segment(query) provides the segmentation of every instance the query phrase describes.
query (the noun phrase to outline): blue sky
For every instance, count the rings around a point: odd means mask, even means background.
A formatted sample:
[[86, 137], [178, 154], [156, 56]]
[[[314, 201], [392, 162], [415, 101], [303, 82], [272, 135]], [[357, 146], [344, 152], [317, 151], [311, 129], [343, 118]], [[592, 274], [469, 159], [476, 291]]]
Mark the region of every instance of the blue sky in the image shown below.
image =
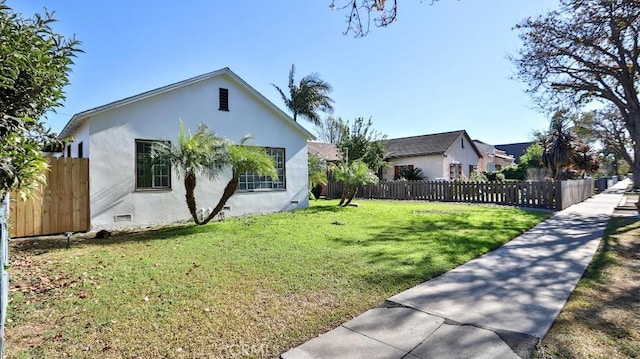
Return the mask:
[[[27, 17], [46, 8], [56, 12], [55, 30], [66, 35], [75, 34], [83, 43], [71, 75], [64, 107], [48, 116], [47, 123], [58, 133], [73, 114], [120, 99], [221, 68], [228, 67], [277, 105], [286, 110], [271, 82], [286, 88], [290, 66], [295, 62], [298, 78], [315, 71], [334, 87], [335, 115], [347, 120], [357, 117], [372, 118], [375, 128], [391, 138], [466, 129], [472, 137], [494, 144], [529, 141], [533, 130], [546, 129], [549, 116], [539, 112], [530, 97], [524, 93], [525, 85], [511, 78], [515, 70], [506, 56], [516, 54], [520, 45], [517, 34], [512, 27], [526, 17], [536, 15], [557, 6], [558, 0], [442, 0], [430, 6], [430, 1], [410, 0], [400, 2], [398, 21], [387, 28], [374, 28], [366, 38], [358, 39], [342, 34], [345, 29], [345, 13], [330, 10], [331, 0], [245, 0], [241, 1], [191, 0], [180, 3], [145, 0], [123, 1], [7, 0], [5, 4]], [[313, 126], [300, 119], [303, 125], [313, 131]]]

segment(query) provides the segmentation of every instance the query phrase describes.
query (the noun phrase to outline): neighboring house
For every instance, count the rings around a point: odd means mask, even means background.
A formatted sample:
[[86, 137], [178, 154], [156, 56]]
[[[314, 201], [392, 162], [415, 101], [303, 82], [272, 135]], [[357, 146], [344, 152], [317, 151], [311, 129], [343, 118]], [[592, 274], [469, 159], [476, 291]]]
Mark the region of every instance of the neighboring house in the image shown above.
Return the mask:
[[[316, 155], [325, 160], [327, 164], [333, 163], [337, 164], [341, 159], [337, 146], [335, 144], [310, 141], [307, 143], [308, 151], [308, 155]], [[327, 196], [327, 185], [321, 185], [322, 190], [321, 191], [320, 196]], [[327, 179], [330, 180], [332, 179], [332, 175], [330, 171], [327, 171]]]
[[482, 171], [491, 172], [499, 171], [503, 168], [514, 164], [515, 159], [514, 156], [506, 154], [506, 152], [498, 149], [494, 146], [483, 142], [478, 140], [473, 140], [476, 146], [482, 155], [478, 165], [478, 169]]
[[[92, 229], [134, 227], [168, 223], [191, 219], [186, 205], [183, 181], [170, 166], [151, 165], [149, 161], [152, 144], [159, 141], [177, 142], [180, 120], [184, 121], [185, 128], [194, 131], [200, 123], [205, 123], [217, 134], [238, 143], [247, 133], [254, 137], [252, 144], [265, 147], [268, 153], [274, 158], [279, 175], [278, 180], [249, 173], [241, 175], [238, 191], [227, 203], [225, 214], [230, 216], [291, 210], [308, 206], [307, 159], [307, 141], [315, 137], [229, 69], [225, 68], [130, 97], [74, 115], [60, 134], [60, 138], [72, 138], [73, 142], [65, 149], [65, 156], [90, 158], [90, 214]], [[197, 207], [205, 211], [216, 205], [232, 173], [226, 168], [219, 179], [211, 181], [199, 176], [196, 194]]]
[[381, 179], [386, 180], [392, 180], [404, 168], [411, 169], [420, 168], [426, 180], [454, 180], [468, 177], [477, 166], [482, 155], [465, 130], [457, 131], [401, 138], [389, 139], [386, 144], [386, 152], [385, 159], [390, 165], [383, 169]]
[[499, 150], [505, 151], [505, 153], [509, 155], [514, 156], [515, 160], [515, 164], [518, 164], [521, 156], [525, 153], [526, 149], [535, 142], [522, 142], [520, 143], [504, 144], [498, 145], [494, 145], [495, 148]]
[[308, 153], [317, 155], [328, 163], [338, 163], [341, 158], [337, 147], [335, 144], [310, 141], [307, 143], [308, 149]]

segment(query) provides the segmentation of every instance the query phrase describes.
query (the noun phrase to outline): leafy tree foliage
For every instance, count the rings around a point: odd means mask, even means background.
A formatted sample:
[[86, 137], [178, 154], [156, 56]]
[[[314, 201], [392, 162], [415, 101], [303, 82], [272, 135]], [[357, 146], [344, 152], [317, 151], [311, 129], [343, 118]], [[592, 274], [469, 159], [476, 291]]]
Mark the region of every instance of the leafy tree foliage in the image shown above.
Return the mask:
[[348, 127], [346, 123], [340, 117], [336, 118], [332, 116], [328, 116], [328, 117], [321, 121], [315, 126], [317, 139], [322, 142], [327, 143], [336, 144], [340, 143], [345, 136], [348, 131]]
[[292, 111], [294, 121], [297, 121], [298, 114], [317, 126], [321, 121], [318, 111], [327, 112], [333, 112], [332, 104], [334, 101], [329, 97], [329, 93], [333, 90], [328, 82], [321, 80], [317, 73], [313, 73], [302, 78], [298, 84], [295, 83], [295, 66], [293, 63], [289, 75], [289, 84], [288, 82], [289, 93], [288, 97], [282, 89], [274, 84], [272, 84], [280, 94], [287, 108]]
[[602, 109], [592, 111], [584, 113], [580, 116], [575, 118], [575, 128], [576, 134], [587, 143], [598, 142], [601, 148], [601, 153], [605, 156], [613, 156], [616, 162], [621, 158], [625, 160], [629, 165], [633, 165], [634, 151], [634, 145], [622, 118], [619, 111], [614, 106], [609, 106]]
[[356, 160], [348, 164], [344, 162], [331, 166], [331, 171], [334, 172], [334, 176], [337, 181], [344, 183], [344, 188], [339, 205], [345, 207], [349, 205], [357, 193], [358, 188], [369, 184], [378, 183], [379, 180], [375, 173], [370, 170], [366, 163], [359, 160]]
[[337, 146], [342, 157], [345, 161], [350, 162], [358, 160], [363, 162], [373, 171], [378, 171], [384, 164], [385, 146], [384, 144], [387, 137], [373, 128], [371, 117], [367, 122], [361, 117], [355, 119], [349, 128], [349, 122], [346, 127], [346, 132]]
[[0, 157], [0, 196], [13, 189], [20, 189], [27, 193], [36, 180], [44, 181], [43, 171], [47, 166], [41, 151], [44, 147], [53, 143], [56, 138], [44, 124], [41, 118], [47, 112], [60, 106], [65, 97], [63, 89], [69, 82], [68, 75], [71, 70], [72, 60], [79, 51], [80, 42], [74, 38], [68, 39], [54, 32], [50, 25], [56, 21], [51, 13], [35, 14], [33, 18], [24, 18], [5, 5], [4, 1], [0, 1], [0, 79]]
[[520, 158], [518, 166], [523, 167], [525, 170], [531, 168], [542, 168], [542, 158], [544, 150], [540, 144], [536, 142], [526, 148], [525, 152]]
[[[184, 179], [185, 197], [188, 209], [193, 219], [196, 224], [206, 224], [220, 212], [230, 197], [237, 191], [240, 174], [247, 172], [255, 172], [261, 175], [267, 175], [277, 179], [277, 173], [272, 158], [268, 156], [263, 148], [245, 145], [251, 137], [245, 137], [240, 144], [236, 144], [211, 132], [206, 124], [200, 124], [194, 134], [186, 130], [181, 120], [177, 144], [155, 143], [152, 149], [152, 158], [155, 163], [171, 163], [178, 175]], [[197, 175], [202, 175], [210, 179], [218, 179], [226, 167], [231, 167], [232, 176], [227, 184], [219, 201], [210, 213], [201, 217], [198, 213], [195, 195], [195, 190], [197, 182]]]
[[[617, 109], [634, 145], [633, 169], [635, 173], [640, 173], [640, 100], [637, 95], [640, 76], [639, 46], [640, 40], [640, 2], [633, 0], [561, 0], [559, 9], [534, 18], [528, 18], [515, 27], [521, 31], [523, 46], [518, 57], [513, 59], [518, 68], [518, 76], [530, 86], [529, 91], [543, 104], [559, 107], [564, 107], [570, 104], [579, 106], [594, 101], [612, 105]], [[634, 187], [640, 187], [640, 176], [634, 176]]]
[[514, 164], [509, 166], [503, 167], [500, 173], [502, 173], [505, 178], [505, 179], [514, 180], [520, 180], [522, 181], [527, 179], [527, 171], [521, 167], [517, 165]]

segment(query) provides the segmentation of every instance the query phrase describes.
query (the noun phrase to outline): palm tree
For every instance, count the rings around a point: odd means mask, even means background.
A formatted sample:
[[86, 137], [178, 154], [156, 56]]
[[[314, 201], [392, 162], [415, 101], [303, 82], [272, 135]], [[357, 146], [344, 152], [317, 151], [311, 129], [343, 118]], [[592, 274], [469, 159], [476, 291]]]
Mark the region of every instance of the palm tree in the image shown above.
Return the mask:
[[397, 176], [394, 176], [394, 180], [400, 180], [402, 179], [408, 181], [423, 181], [425, 178], [423, 172], [420, 168], [416, 167], [417, 168], [404, 168], [400, 169], [400, 170]]
[[558, 180], [565, 169], [569, 168], [573, 165], [573, 161], [575, 157], [575, 146], [576, 138], [572, 131], [568, 126], [568, 119], [564, 116], [568, 113], [565, 109], [555, 113], [551, 121], [549, 129], [546, 133], [540, 136], [540, 143], [543, 148], [542, 161], [544, 167], [551, 169], [554, 177]]
[[364, 162], [358, 160], [353, 162], [349, 165], [343, 162], [337, 165], [332, 166], [331, 169], [335, 174], [335, 178], [336, 180], [344, 183], [344, 188], [339, 205], [345, 207], [349, 205], [355, 196], [359, 187], [378, 182], [378, 178], [368, 167]]
[[[245, 137], [239, 145], [216, 135], [208, 129], [207, 124], [199, 124], [198, 129], [193, 134], [185, 130], [183, 122], [180, 120], [180, 129], [177, 143], [172, 145], [168, 143], [155, 143], [152, 149], [152, 162], [163, 164], [170, 163], [176, 169], [178, 176], [184, 178], [185, 196], [189, 211], [196, 225], [206, 224], [220, 212], [229, 198], [234, 194], [238, 186], [239, 175], [245, 171], [256, 172], [261, 175], [270, 175], [277, 178], [277, 174], [272, 158], [268, 156], [263, 148], [244, 145], [250, 137]], [[198, 173], [212, 180], [218, 178], [227, 166], [232, 166], [232, 178], [226, 186], [218, 204], [210, 214], [205, 218], [198, 217], [195, 195], [196, 180]]]
[[317, 196], [313, 193], [313, 189], [317, 186], [322, 185], [326, 185], [327, 181], [327, 164], [325, 160], [316, 154], [308, 154], [308, 169], [309, 191], [309, 197], [317, 200]]
[[579, 144], [575, 152], [574, 164], [574, 168], [581, 174], [584, 179], [585, 174], [590, 174], [596, 172], [599, 168], [599, 161], [592, 148], [587, 144]]
[[255, 146], [246, 145], [246, 142], [252, 138], [247, 136], [243, 138], [240, 144], [235, 144], [230, 146], [229, 154], [229, 162], [232, 172], [232, 177], [224, 188], [223, 193], [218, 203], [211, 213], [204, 219], [205, 224], [216, 216], [221, 211], [228, 200], [236, 191], [238, 187], [240, 175], [247, 173], [256, 173], [261, 176], [270, 176], [274, 181], [278, 181], [278, 174], [274, 164], [273, 158], [268, 155], [264, 148]]
[[197, 173], [211, 179], [217, 179], [223, 168], [228, 162], [228, 154], [231, 143], [227, 140], [217, 136], [209, 130], [207, 124], [199, 124], [198, 129], [193, 134], [185, 130], [184, 124], [181, 120], [177, 144], [163, 143], [154, 143], [151, 156], [154, 163], [170, 164], [176, 169], [178, 176], [184, 179], [186, 202], [190, 213], [196, 224], [203, 224], [197, 213], [197, 207], [195, 197], [195, 192]]
[[292, 65], [289, 75], [289, 84], [288, 82], [289, 94], [288, 98], [283, 90], [274, 84], [272, 84], [279, 92], [287, 108], [292, 111], [294, 121], [297, 121], [298, 115], [305, 118], [313, 124], [318, 125], [322, 122], [318, 112], [321, 111], [331, 113], [333, 110], [332, 103], [334, 102], [328, 95], [332, 90], [331, 85], [327, 82], [320, 79], [318, 73], [313, 73], [304, 77], [300, 80], [299, 84], [295, 84], [294, 78], [295, 70], [295, 65]]

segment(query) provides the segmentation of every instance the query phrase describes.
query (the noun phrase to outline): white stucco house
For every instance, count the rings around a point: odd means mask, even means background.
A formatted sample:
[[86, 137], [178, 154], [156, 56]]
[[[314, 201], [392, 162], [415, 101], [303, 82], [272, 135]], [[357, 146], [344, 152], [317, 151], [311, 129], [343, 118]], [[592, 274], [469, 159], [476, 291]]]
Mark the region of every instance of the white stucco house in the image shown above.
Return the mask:
[[382, 170], [381, 180], [392, 180], [404, 168], [411, 169], [420, 168], [426, 180], [432, 181], [437, 180], [457, 180], [469, 176], [478, 165], [482, 155], [465, 130], [391, 139], [387, 140], [385, 160], [391, 165]]
[[[186, 129], [195, 130], [199, 123], [205, 123], [217, 134], [238, 143], [247, 133], [253, 137], [252, 145], [263, 146], [274, 159], [279, 173], [278, 182], [248, 172], [241, 176], [238, 192], [226, 203], [225, 216], [234, 216], [290, 210], [308, 207], [307, 141], [315, 137], [228, 68], [219, 70], [136, 95], [73, 115], [59, 136], [73, 140], [65, 150], [65, 156], [89, 158], [91, 229], [111, 229], [162, 224], [191, 219], [186, 205], [183, 181], [170, 166], [151, 166], [147, 160], [154, 141], [176, 141], [179, 130], [179, 120], [183, 121]], [[231, 175], [230, 169], [224, 169], [222, 177], [214, 181], [199, 177], [196, 192], [197, 207], [204, 210], [215, 205]]]

